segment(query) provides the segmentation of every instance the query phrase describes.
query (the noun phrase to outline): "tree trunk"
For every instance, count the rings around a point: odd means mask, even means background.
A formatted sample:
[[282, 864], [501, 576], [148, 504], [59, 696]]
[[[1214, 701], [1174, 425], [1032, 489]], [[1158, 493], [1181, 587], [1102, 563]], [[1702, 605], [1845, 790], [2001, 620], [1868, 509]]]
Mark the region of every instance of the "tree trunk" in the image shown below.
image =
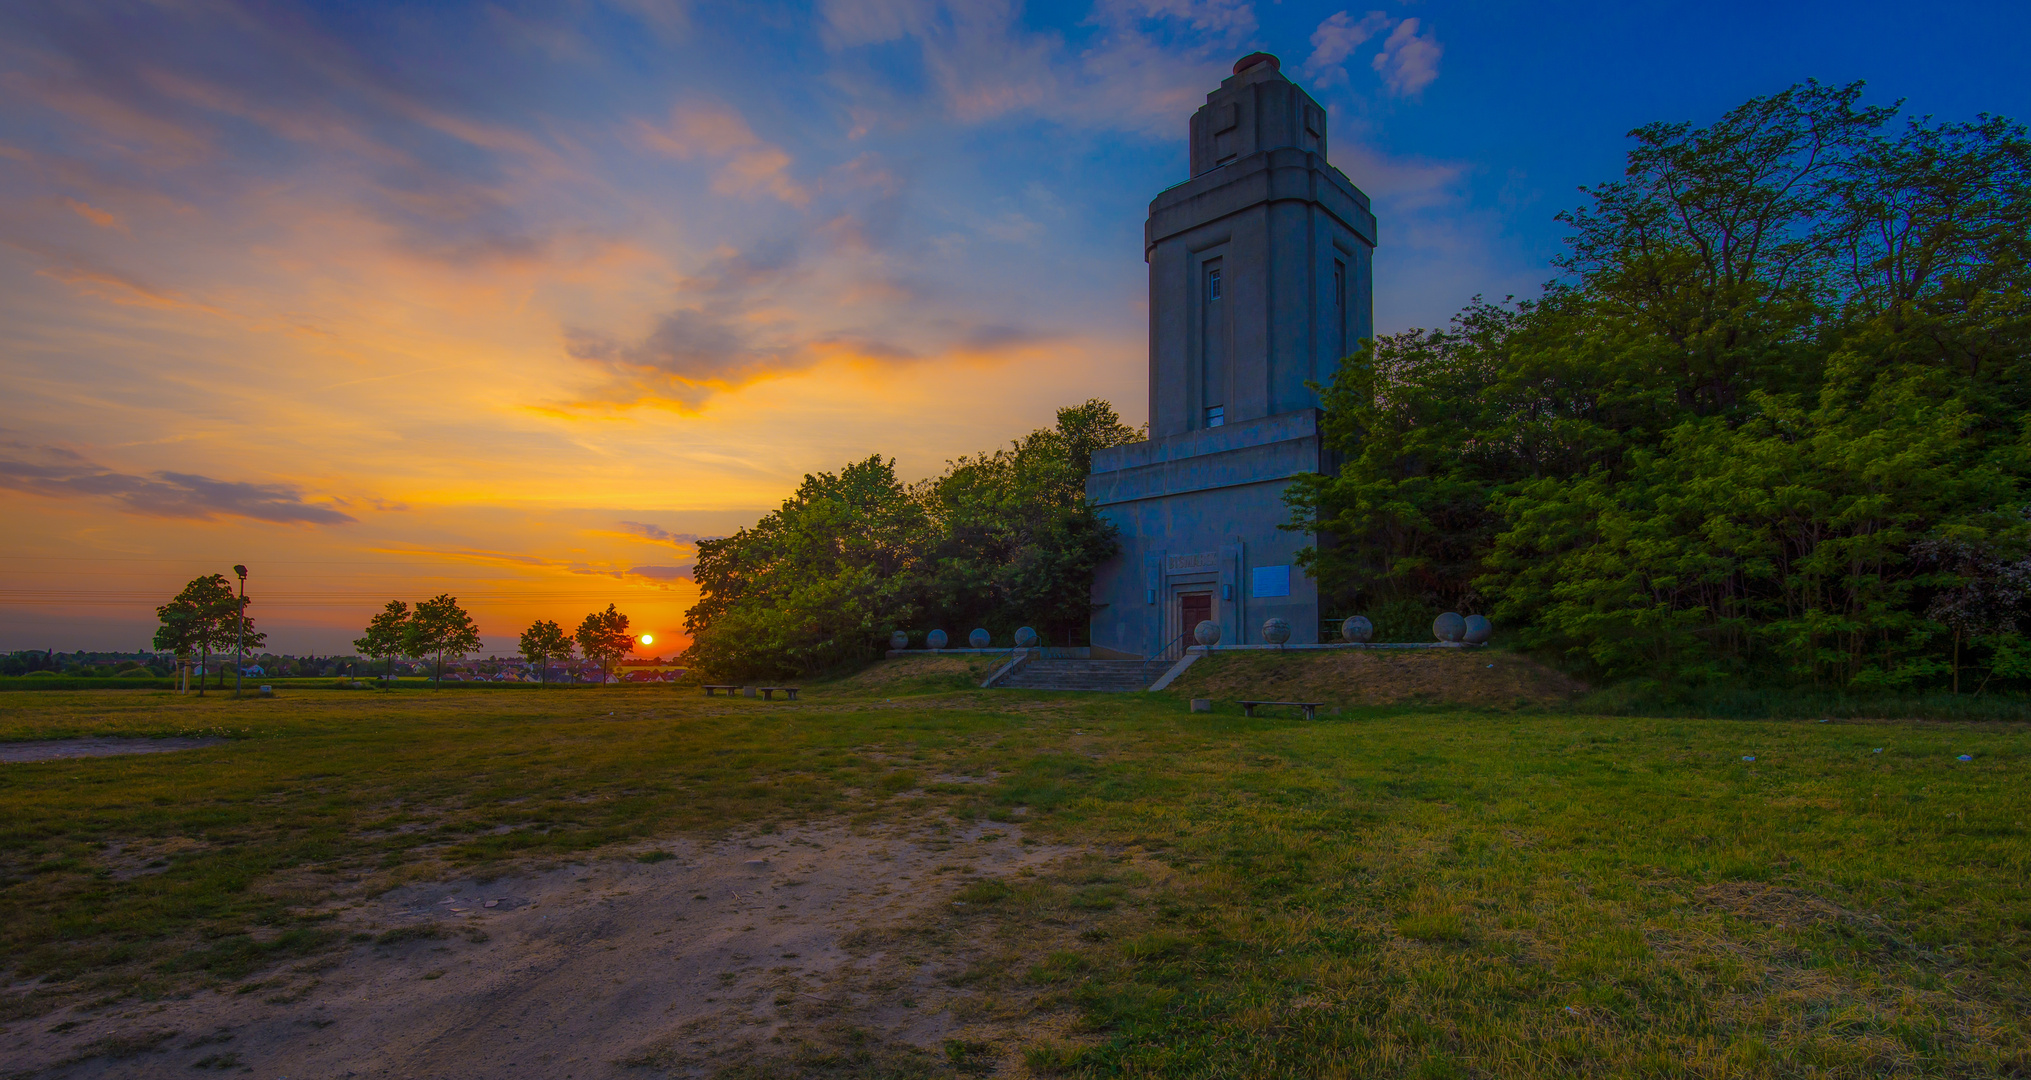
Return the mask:
[[1959, 659], [1961, 631], [1957, 628], [1955, 632], [1952, 671], [1952, 691], [1956, 696], [1959, 691]]
[[[201, 657], [200, 670], [208, 669], [208, 649], [201, 649]], [[204, 676], [198, 676], [198, 696], [203, 697], [205, 692]]]

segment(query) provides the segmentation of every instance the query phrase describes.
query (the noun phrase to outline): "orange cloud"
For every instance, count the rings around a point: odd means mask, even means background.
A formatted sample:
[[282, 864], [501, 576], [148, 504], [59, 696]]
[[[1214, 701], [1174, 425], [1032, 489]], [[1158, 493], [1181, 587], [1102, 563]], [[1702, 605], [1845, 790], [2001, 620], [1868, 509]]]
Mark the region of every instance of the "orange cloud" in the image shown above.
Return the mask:
[[684, 161], [696, 158], [721, 159], [723, 163], [711, 186], [715, 194], [742, 196], [763, 190], [788, 204], [802, 208], [810, 202], [811, 194], [788, 175], [792, 159], [785, 151], [760, 139], [741, 115], [720, 104], [681, 104], [673, 108], [668, 125], [660, 128], [638, 120], [634, 126], [640, 143], [652, 150]]
[[149, 286], [112, 271], [71, 267], [37, 269], [36, 274], [76, 287], [79, 291], [117, 304], [142, 306], [164, 309], [184, 309], [222, 316], [227, 313], [216, 307], [188, 300], [173, 293]]
[[119, 225], [118, 218], [111, 213], [94, 207], [77, 199], [67, 198], [63, 201], [69, 208], [89, 222], [102, 228], [110, 228]]

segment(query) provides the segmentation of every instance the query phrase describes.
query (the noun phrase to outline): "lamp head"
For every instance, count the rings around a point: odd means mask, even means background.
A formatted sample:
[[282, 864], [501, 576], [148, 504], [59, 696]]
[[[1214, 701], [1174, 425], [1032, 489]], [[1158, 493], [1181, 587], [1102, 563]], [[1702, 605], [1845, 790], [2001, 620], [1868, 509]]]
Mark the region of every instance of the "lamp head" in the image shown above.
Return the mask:
[[243, 580], [247, 577], [248, 571], [246, 566], [237, 564], [233, 568], [239, 578]]

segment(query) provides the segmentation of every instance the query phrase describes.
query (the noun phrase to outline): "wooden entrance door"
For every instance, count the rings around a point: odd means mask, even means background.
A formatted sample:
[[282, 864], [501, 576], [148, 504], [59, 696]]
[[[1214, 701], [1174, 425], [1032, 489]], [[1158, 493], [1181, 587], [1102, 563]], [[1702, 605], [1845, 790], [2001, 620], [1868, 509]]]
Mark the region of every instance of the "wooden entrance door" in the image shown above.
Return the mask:
[[1200, 622], [1210, 620], [1212, 616], [1212, 593], [1184, 593], [1180, 598], [1180, 632], [1188, 637], [1188, 644], [1195, 643], [1196, 639], [1189, 638]]

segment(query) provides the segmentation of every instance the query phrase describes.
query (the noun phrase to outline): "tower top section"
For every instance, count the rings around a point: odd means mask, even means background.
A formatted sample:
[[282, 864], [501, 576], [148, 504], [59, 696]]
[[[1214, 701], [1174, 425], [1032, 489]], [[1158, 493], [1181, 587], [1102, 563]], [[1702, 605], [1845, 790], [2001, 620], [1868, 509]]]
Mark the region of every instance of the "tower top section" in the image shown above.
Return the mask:
[[1292, 147], [1327, 156], [1327, 122], [1325, 108], [1280, 73], [1280, 61], [1269, 53], [1257, 52], [1239, 59], [1232, 75], [1207, 97], [1207, 103], [1192, 116], [1190, 127], [1190, 169], [1195, 177], [1254, 153], [1284, 147]]

